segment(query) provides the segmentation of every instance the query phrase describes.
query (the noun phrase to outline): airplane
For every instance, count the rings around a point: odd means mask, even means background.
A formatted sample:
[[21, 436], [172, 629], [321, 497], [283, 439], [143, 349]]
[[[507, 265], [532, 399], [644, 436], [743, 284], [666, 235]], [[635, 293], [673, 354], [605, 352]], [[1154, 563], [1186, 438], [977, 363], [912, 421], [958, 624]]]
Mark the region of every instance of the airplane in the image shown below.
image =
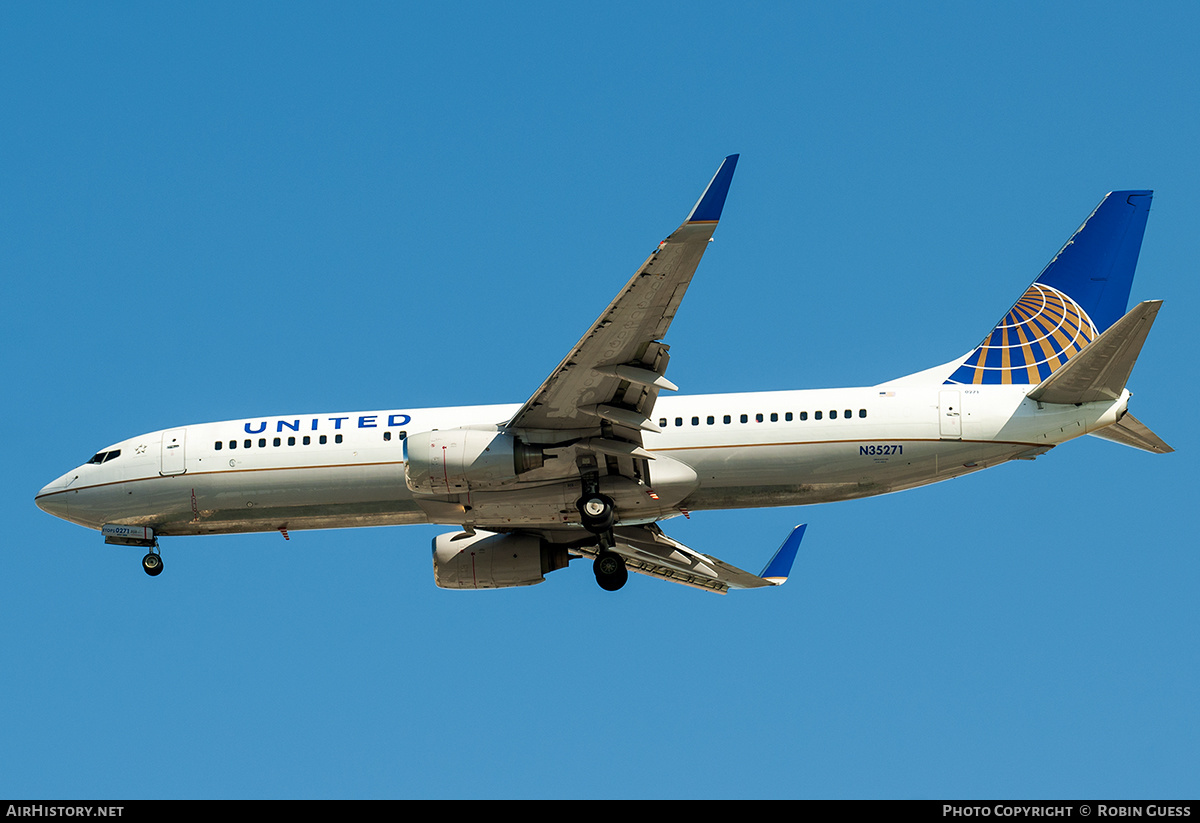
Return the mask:
[[727, 156], [683, 223], [659, 245], [524, 404], [364, 411], [259, 417], [171, 428], [116, 442], [38, 491], [35, 504], [52, 515], [100, 531], [106, 543], [147, 548], [142, 567], [152, 577], [163, 571], [159, 537], [310, 529], [439, 523], [457, 528], [433, 539], [435, 585], [450, 589], [493, 589], [537, 584], [575, 559], [590, 558], [598, 585], [613, 592], [625, 585], [630, 571], [717, 593], [781, 585], [790, 573], [806, 526], [795, 527], [758, 575], [673, 541], [658, 524], [663, 520], [706, 510], [814, 504], [867, 497], [935, 483], [1015, 460], [1029, 460], [1085, 433], [1157, 454], [1173, 450], [1128, 412], [1127, 380], [1163, 301], [1150, 299], [1126, 310], [1153, 192], [1146, 190], [1114, 191], [1105, 197], [978, 346], [951, 362], [869, 387], [681, 396], [666, 375], [670, 352], [664, 338], [720, 219], [739, 155]]

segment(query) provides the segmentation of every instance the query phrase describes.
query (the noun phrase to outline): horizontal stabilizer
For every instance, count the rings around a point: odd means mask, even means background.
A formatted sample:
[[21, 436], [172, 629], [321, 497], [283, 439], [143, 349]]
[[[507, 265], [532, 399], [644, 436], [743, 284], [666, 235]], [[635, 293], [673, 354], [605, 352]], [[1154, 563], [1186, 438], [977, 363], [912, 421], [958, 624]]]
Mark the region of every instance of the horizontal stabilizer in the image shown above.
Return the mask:
[[1153, 453], [1169, 453], [1175, 451], [1131, 414], [1127, 414], [1116, 423], [1089, 434], [1093, 436]]
[[1161, 300], [1141, 302], [1028, 393], [1029, 398], [1043, 403], [1060, 404], [1076, 404], [1117, 400], [1121, 396], [1151, 327], [1162, 304]]

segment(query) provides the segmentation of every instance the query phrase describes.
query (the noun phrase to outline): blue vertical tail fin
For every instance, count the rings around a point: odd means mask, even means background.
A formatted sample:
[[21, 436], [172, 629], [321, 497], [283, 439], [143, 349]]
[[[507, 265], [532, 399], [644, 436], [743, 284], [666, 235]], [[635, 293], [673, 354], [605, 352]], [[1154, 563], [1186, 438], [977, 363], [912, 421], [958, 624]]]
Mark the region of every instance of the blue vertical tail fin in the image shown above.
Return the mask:
[[1037, 385], [1125, 314], [1152, 198], [1150, 190], [1128, 190], [1109, 193], [1049, 263], [1013, 307], [977, 347], [958, 364], [946, 384], [1028, 384]]

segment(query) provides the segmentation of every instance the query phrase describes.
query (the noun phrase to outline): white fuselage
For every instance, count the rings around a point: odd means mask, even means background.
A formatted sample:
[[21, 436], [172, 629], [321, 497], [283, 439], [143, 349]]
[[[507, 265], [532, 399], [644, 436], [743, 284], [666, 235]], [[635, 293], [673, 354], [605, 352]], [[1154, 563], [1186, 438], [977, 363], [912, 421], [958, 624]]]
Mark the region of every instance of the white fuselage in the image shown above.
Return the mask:
[[[203, 534], [441, 522], [494, 528], [577, 528], [579, 485], [570, 465], [563, 465], [557, 478], [542, 475], [504, 490], [443, 496], [444, 516], [431, 504], [419, 505], [405, 481], [405, 435], [474, 425], [495, 426], [512, 417], [518, 406], [500, 405], [268, 417], [194, 425], [137, 436], [112, 445], [101, 454], [121, 453], [114, 458], [78, 467], [43, 488], [36, 498], [39, 506], [59, 517], [96, 529], [106, 524], [152, 527], [158, 535]], [[911, 385], [901, 382], [865, 388], [660, 397], [653, 415], [662, 432], [644, 434], [644, 447], [658, 459], [650, 461], [650, 484], [620, 506], [622, 522], [649, 522], [686, 511], [809, 504], [870, 496], [937, 482], [1022, 457], [1032, 457], [1060, 443], [1112, 424], [1124, 412], [1128, 392], [1115, 402], [1041, 406], [1025, 397], [1027, 387]], [[656, 473], [681, 463], [696, 475], [680, 495], [653, 495]]]

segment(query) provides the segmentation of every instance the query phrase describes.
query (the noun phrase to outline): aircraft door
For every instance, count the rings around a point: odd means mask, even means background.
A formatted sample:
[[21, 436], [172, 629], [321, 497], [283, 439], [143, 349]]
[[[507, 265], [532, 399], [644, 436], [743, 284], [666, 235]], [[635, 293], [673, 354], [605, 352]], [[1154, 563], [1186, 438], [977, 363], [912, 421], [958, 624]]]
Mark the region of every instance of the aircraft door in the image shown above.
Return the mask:
[[944, 390], [939, 392], [939, 430], [940, 438], [946, 440], [961, 440], [962, 434], [961, 397], [959, 391]]
[[185, 459], [185, 440], [186, 428], [164, 431], [162, 436], [161, 453], [161, 465], [160, 474], [164, 476], [186, 473]]

